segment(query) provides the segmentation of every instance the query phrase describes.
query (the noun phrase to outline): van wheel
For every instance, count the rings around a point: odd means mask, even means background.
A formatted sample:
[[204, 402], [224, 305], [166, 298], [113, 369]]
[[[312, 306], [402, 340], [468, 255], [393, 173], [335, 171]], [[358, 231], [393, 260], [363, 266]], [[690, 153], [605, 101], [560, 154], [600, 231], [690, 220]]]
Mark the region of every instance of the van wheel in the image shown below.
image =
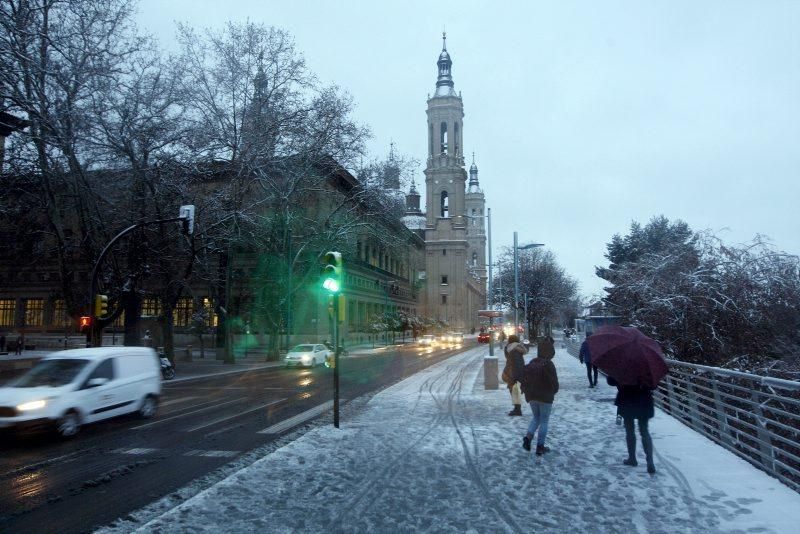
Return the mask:
[[58, 420], [56, 427], [56, 431], [61, 438], [67, 439], [72, 437], [77, 434], [80, 428], [80, 420], [78, 414], [75, 410], [70, 410], [62, 416], [62, 418]]
[[143, 400], [138, 413], [141, 418], [145, 419], [149, 419], [155, 416], [157, 411], [158, 403], [156, 397], [152, 395], [147, 395]]

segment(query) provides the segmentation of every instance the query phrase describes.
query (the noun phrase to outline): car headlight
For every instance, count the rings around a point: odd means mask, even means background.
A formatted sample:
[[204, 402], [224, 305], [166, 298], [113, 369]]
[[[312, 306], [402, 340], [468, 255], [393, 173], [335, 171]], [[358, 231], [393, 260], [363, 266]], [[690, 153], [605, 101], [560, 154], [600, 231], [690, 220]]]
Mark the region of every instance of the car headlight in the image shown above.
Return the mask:
[[16, 407], [18, 411], [28, 411], [37, 410], [46, 407], [46, 400], [36, 400], [21, 404]]

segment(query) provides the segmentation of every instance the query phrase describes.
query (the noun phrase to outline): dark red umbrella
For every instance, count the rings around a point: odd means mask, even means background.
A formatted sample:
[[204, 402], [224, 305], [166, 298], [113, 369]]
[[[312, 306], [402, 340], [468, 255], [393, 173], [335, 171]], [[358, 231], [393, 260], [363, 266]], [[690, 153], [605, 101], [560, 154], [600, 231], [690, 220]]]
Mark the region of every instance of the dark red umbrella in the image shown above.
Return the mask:
[[646, 336], [634, 327], [606, 326], [600, 328], [586, 339], [591, 356], [591, 363], [617, 381], [621, 385], [637, 385], [655, 388], [660, 381], [668, 373], [668, 368], [659, 345], [656, 341]]

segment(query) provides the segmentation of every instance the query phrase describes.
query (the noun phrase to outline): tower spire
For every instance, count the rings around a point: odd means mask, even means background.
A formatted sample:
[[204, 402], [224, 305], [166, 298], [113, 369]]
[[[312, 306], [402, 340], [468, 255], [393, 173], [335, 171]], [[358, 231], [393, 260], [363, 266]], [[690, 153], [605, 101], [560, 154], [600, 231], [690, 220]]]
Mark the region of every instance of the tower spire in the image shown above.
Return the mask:
[[472, 157], [472, 164], [469, 171], [469, 177], [470, 175], [469, 184], [469, 192], [479, 192], [478, 169], [475, 163], [475, 154], [473, 150]]
[[443, 47], [437, 62], [438, 68], [438, 77], [437, 79], [435, 97], [444, 96], [457, 96], [453, 88], [454, 85], [451, 74], [452, 61], [446, 47], [446, 32], [442, 31]]

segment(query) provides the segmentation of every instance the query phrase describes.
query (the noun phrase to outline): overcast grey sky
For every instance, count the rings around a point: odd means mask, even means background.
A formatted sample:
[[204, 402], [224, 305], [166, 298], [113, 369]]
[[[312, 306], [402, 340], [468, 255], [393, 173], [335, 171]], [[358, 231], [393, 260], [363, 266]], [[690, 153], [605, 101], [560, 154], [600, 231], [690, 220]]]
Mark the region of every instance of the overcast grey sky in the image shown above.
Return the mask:
[[[462, 92], [465, 107], [464, 148], [467, 155], [475, 150], [480, 180], [493, 214], [494, 251], [511, 244], [514, 229], [522, 242], [545, 242], [571, 275], [579, 279], [583, 295], [599, 293], [604, 284], [594, 276], [594, 266], [604, 264], [605, 245], [614, 233], [625, 233], [632, 219], [645, 222], [657, 214], [685, 220], [692, 228], [720, 230], [727, 241], [740, 244], [758, 233], [768, 235], [779, 249], [800, 254], [800, 1], [554, 1], [550, 2], [402, 1], [141, 0], [139, 21], [142, 29], [154, 34], [167, 49], [174, 47], [174, 21], [183, 21], [197, 27], [217, 27], [227, 20], [264, 22], [291, 31], [310, 68], [325, 82], [337, 84], [352, 94], [358, 105], [356, 119], [371, 126], [374, 136], [369, 148], [374, 156], [385, 156], [392, 138], [398, 151], [424, 162], [426, 155], [426, 98], [434, 89], [442, 27], [446, 27], [456, 90]], [[421, 166], [416, 183], [425, 184]]]

